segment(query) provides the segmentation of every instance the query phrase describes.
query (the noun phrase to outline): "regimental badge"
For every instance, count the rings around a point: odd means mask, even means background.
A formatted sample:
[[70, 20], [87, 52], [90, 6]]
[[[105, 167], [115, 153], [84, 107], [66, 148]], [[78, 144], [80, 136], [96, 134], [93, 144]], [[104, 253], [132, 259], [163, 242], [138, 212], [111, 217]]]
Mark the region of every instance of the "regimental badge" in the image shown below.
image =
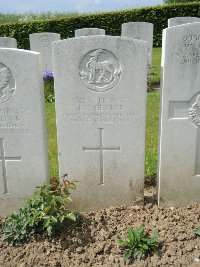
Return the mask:
[[0, 103], [3, 103], [7, 101], [14, 95], [15, 91], [15, 81], [13, 76], [9, 68], [4, 65], [5, 64], [0, 63]]
[[86, 87], [93, 91], [98, 92], [104, 92], [109, 90], [115, 86], [118, 82], [120, 78], [121, 74], [121, 70], [119, 62], [119, 59], [111, 52], [107, 50], [103, 49], [98, 49], [91, 51], [85, 55], [81, 61], [80, 66], [80, 76], [82, 81]]
[[189, 117], [191, 120], [192, 124], [198, 127], [200, 127], [200, 94], [198, 94], [190, 109], [189, 110]]

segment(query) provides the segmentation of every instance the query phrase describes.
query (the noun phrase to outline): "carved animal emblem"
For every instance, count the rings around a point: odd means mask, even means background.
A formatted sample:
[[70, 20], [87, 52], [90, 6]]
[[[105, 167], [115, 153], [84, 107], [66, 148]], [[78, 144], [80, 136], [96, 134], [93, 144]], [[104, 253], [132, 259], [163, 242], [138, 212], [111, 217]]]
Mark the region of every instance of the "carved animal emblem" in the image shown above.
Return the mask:
[[121, 71], [118, 58], [111, 52], [107, 50], [102, 49], [98, 49], [91, 51], [85, 55], [80, 64], [80, 75], [82, 80], [85, 85], [86, 86], [90, 89], [97, 92], [103, 92], [108, 90], [115, 86], [118, 82], [121, 74]]
[[[87, 64], [86, 67], [88, 70], [90, 74], [89, 73], [89, 78], [88, 82], [91, 83], [109, 83], [113, 78], [114, 71], [112, 62], [110, 62], [107, 60], [103, 61], [99, 61], [98, 57], [104, 51], [101, 49], [99, 49], [90, 54], [91, 56], [91, 58]], [[110, 75], [110, 79], [105, 77], [106, 73]], [[96, 78], [98, 72], [99, 70], [99, 77]]]

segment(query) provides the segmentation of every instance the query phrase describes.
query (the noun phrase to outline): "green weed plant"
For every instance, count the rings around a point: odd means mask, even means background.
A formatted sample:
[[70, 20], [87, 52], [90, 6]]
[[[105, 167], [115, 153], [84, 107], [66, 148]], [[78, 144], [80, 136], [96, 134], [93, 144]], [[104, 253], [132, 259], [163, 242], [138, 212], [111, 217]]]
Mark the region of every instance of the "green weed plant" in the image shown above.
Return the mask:
[[200, 224], [197, 224], [194, 229], [193, 231], [195, 235], [199, 235], [200, 237]]
[[5, 222], [2, 229], [3, 235], [3, 239], [14, 245], [23, 241], [30, 237], [34, 234], [38, 233], [40, 234], [46, 232], [50, 236], [58, 230], [62, 229], [64, 220], [69, 220], [76, 221], [79, 216], [75, 213], [71, 212], [68, 208], [68, 204], [72, 201], [70, 197], [70, 189], [76, 189], [75, 183], [67, 181], [67, 173], [61, 179], [61, 181], [55, 177], [51, 178], [50, 183], [38, 188], [37, 189], [32, 197], [28, 199], [24, 207], [20, 208], [17, 212], [13, 212], [9, 218]]
[[155, 232], [151, 235], [147, 233], [145, 233], [145, 229], [143, 225], [137, 229], [133, 229], [132, 227], [128, 227], [127, 231], [127, 235], [125, 240], [121, 239], [118, 235], [115, 239], [116, 243], [124, 249], [123, 259], [126, 261], [131, 257], [140, 259], [149, 255], [149, 254], [153, 254], [158, 253], [159, 245], [157, 238], [158, 240], [158, 234], [159, 233]]

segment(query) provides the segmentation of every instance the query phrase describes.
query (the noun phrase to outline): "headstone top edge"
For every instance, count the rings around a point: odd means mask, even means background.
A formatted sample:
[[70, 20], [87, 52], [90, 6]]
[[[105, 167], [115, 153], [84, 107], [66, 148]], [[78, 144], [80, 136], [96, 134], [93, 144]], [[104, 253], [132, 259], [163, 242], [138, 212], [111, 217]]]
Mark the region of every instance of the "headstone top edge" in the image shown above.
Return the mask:
[[60, 36], [60, 34], [59, 33], [51, 32], [40, 32], [36, 33], [32, 33], [28, 35], [30, 36], [37, 35], [50, 34]]
[[93, 28], [95, 27], [87, 28], [88, 27], [84, 28], [75, 29], [75, 31], [88, 30], [101, 30], [105, 31], [105, 29], [99, 28]]
[[186, 16], [183, 16], [179, 17], [174, 17], [167, 19], [170, 20], [174, 20], [188, 18], [192, 18], [196, 19], [196, 18], [200, 19], [200, 17]]
[[133, 24], [134, 26], [134, 24], [143, 25], [147, 25], [147, 23], [150, 27], [150, 25], [153, 26], [154, 24], [153, 23], [145, 22], [131, 21], [129, 22], [124, 23], [121, 25], [129, 25]]
[[173, 31], [171, 32], [178, 30], [186, 28], [194, 28], [198, 26], [200, 26], [200, 22], [192, 22], [190, 23], [182, 24], [174, 26], [171, 26], [168, 28], [163, 29], [163, 33], [164, 31], [168, 32]]
[[37, 56], [41, 54], [39, 52], [31, 51], [23, 49], [12, 48], [8, 48], [0, 47], [0, 51], [4, 52], [3, 51], [9, 52], [8, 51], [10, 52], [11, 51], [18, 53], [18, 54], [22, 53], [24, 54], [25, 52], [28, 56], [28, 54], [30, 55]]
[[9, 39], [16, 40], [16, 38], [4, 36], [0, 36], [0, 39]]
[[52, 43], [53, 46], [60, 45], [58, 44], [65, 43], [76, 42], [80, 42], [80, 40], [85, 40], [100, 39], [117, 40], [122, 40], [126, 41], [126, 40], [132, 43], [136, 43], [141, 44], [145, 46], [147, 46], [148, 45], [146, 41], [142, 40], [135, 39], [130, 37], [117, 36], [99, 35], [93, 35], [89, 36], [83, 36], [70, 38], [56, 41]]

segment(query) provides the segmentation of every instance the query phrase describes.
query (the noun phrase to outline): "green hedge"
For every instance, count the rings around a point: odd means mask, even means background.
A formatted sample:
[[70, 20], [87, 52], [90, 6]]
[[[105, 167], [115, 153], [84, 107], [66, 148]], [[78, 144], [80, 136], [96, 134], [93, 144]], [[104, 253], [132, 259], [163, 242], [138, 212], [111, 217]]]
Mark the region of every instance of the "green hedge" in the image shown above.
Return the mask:
[[161, 45], [162, 29], [167, 28], [167, 22], [168, 18], [180, 16], [193, 16], [197, 17], [200, 16], [200, 1], [199, 3], [179, 4], [159, 6], [147, 8], [137, 9], [132, 9], [123, 11], [102, 13], [98, 14], [93, 14], [81, 16], [69, 17], [58, 19], [47, 20], [30, 22], [20, 22], [13, 24], [8, 24], [0, 25], [0, 36], [13, 37], [17, 39], [18, 47], [25, 49], [29, 49], [29, 34], [36, 32], [53, 32], [60, 33], [62, 38], [74, 37], [74, 30], [79, 28], [92, 27], [102, 28], [106, 30], [106, 35], [120, 35], [121, 31], [121, 24], [126, 22], [135, 21], [144, 21], [149, 22], [154, 24], [154, 47], [160, 47]]

